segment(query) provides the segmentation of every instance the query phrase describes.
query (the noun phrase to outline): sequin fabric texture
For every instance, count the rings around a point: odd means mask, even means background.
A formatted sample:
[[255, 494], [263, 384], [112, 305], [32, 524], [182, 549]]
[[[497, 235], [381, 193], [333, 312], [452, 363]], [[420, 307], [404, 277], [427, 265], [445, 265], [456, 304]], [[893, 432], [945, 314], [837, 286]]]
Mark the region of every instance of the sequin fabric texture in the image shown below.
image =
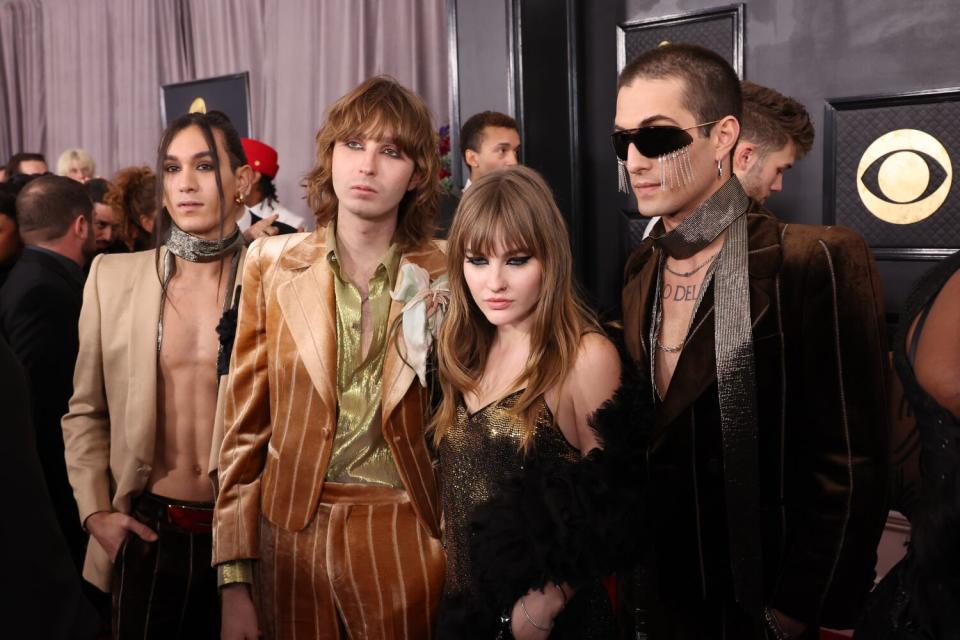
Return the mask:
[[[525, 454], [521, 454], [522, 429], [520, 419], [509, 412], [523, 392], [519, 390], [470, 414], [461, 401], [457, 413], [457, 421], [444, 438], [439, 448], [442, 504], [445, 518], [444, 541], [447, 557], [447, 572], [441, 611], [445, 606], [445, 601], [471, 591], [472, 573], [470, 562], [469, 522], [475, 509], [489, 499], [503, 479], [522, 472], [525, 462], [532, 459], [553, 464], [574, 464], [580, 460], [580, 452], [570, 445], [555, 425], [553, 415], [541, 398], [533, 441]], [[550, 637], [556, 640], [605, 640], [616, 636], [616, 627], [610, 602], [604, 589], [599, 582], [582, 585], [555, 621]]]
[[[520, 418], [508, 413], [522, 394], [519, 390], [470, 414], [461, 400], [457, 412], [457, 421], [444, 438], [439, 449], [442, 506], [445, 520], [444, 542], [447, 558], [445, 597], [455, 596], [470, 588], [471, 572], [469, 553], [469, 522], [474, 510], [490, 498], [498, 483], [508, 476], [522, 472], [524, 455], [520, 453], [522, 430]], [[526, 455], [549, 459], [561, 459], [573, 463], [580, 459], [579, 452], [570, 445], [553, 423], [553, 417], [545, 402], [541, 401], [534, 439]]]

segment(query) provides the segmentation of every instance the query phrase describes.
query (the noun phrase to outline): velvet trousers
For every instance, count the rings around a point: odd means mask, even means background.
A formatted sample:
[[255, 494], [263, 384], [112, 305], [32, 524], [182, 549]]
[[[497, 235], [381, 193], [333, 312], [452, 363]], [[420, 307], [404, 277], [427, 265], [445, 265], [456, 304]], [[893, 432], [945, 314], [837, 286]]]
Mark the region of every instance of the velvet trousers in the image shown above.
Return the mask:
[[325, 483], [317, 514], [307, 527], [300, 531], [288, 531], [260, 517], [260, 556], [256, 578], [261, 626], [266, 638], [348, 638], [355, 640], [431, 639], [444, 578], [445, 562], [440, 541], [430, 536], [420, 523], [405, 491], [373, 485]]

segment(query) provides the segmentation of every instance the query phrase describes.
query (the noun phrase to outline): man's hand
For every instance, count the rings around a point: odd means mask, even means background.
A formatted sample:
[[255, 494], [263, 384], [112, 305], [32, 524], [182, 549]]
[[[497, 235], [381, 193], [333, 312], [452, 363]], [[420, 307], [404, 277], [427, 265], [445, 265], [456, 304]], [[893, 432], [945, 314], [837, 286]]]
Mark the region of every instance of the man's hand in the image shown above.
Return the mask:
[[273, 214], [262, 219], [248, 228], [243, 234], [245, 240], [248, 244], [257, 238], [276, 235], [279, 231], [279, 229], [271, 225], [278, 220], [278, 214]]
[[257, 640], [260, 636], [255, 608], [250, 593], [249, 585], [242, 583], [235, 583], [221, 587], [221, 608], [222, 612], [221, 633], [221, 640]]
[[131, 532], [147, 542], [157, 541], [157, 534], [147, 526], [128, 515], [118, 512], [99, 511], [88, 517], [85, 524], [87, 530], [107, 552], [112, 562], [115, 561], [119, 549], [125, 539]]

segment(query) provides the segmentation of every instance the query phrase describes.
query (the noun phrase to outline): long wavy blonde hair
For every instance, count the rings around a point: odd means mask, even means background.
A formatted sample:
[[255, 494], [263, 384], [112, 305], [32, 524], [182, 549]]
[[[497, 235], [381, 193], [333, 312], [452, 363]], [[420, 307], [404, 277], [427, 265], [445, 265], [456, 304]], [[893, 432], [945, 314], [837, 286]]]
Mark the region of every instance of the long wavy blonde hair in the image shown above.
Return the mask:
[[526, 449], [532, 440], [541, 396], [565, 379], [574, 365], [582, 334], [600, 330], [594, 315], [587, 309], [574, 289], [571, 252], [566, 225], [550, 189], [537, 172], [524, 166], [489, 173], [472, 184], [460, 202], [448, 238], [448, 269], [450, 301], [438, 339], [438, 363], [442, 400], [431, 422], [434, 443], [438, 445], [456, 420], [458, 400], [466, 393], [475, 390], [484, 372], [496, 329], [485, 317], [470, 294], [463, 274], [466, 251], [489, 255], [498, 249], [519, 250], [536, 258], [543, 268], [540, 298], [534, 309], [529, 358], [516, 383], [525, 385], [525, 389], [511, 410], [522, 418], [523, 430], [522, 448]]

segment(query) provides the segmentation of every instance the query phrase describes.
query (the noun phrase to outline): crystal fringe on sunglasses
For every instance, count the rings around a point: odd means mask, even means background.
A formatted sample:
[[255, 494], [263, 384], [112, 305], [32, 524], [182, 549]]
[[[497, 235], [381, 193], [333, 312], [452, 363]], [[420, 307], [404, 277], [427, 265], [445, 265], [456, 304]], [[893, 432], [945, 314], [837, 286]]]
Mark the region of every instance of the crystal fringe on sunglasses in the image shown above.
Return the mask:
[[623, 193], [630, 193], [630, 177], [625, 165], [629, 147], [632, 143], [642, 155], [657, 158], [660, 172], [660, 190], [678, 190], [694, 181], [694, 173], [689, 151], [693, 139], [687, 131], [693, 129], [714, 124], [719, 121], [712, 121], [685, 128], [661, 126], [652, 126], [614, 132], [611, 136], [618, 163], [618, 190]]
[[[681, 149], [657, 157], [660, 172], [660, 191], [677, 190], [691, 183], [694, 179], [694, 173], [689, 151], [689, 144]], [[618, 188], [621, 193], [630, 193], [629, 175], [624, 162], [618, 158]]]

